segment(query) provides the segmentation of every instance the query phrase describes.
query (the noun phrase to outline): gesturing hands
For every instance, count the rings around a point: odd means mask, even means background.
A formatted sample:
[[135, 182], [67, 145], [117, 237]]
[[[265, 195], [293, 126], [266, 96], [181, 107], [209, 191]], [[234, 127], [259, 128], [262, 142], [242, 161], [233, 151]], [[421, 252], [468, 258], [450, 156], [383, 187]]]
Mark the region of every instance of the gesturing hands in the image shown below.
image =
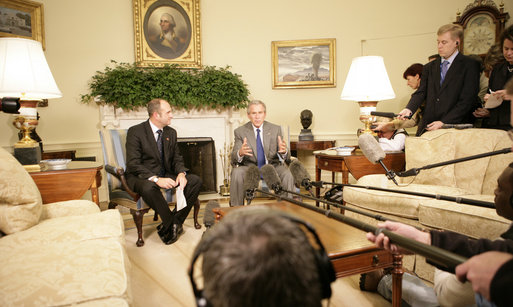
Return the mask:
[[285, 154], [287, 151], [287, 143], [283, 140], [282, 139], [279, 135], [278, 138], [278, 144], [279, 148], [278, 152], [281, 154]]
[[159, 177], [157, 182], [155, 183], [161, 188], [168, 189], [180, 186], [181, 189], [185, 188], [186, 184], [187, 184], [187, 180], [184, 173], [179, 173], [175, 180], [172, 179], [167, 177]]
[[253, 156], [252, 151], [248, 144], [247, 143], [247, 139], [248, 138], [244, 137], [242, 146], [240, 148], [238, 153], [240, 157], [247, 156]]

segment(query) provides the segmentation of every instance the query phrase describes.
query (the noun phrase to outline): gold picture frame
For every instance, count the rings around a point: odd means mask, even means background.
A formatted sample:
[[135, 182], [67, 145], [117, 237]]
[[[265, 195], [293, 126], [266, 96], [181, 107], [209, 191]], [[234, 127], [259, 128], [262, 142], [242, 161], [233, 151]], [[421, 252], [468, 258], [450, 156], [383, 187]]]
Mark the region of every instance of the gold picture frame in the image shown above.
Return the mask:
[[43, 50], [45, 50], [45, 45], [43, 4], [41, 3], [25, 0], [3, 0], [0, 4], [0, 37], [17, 37], [31, 39], [39, 41], [42, 45]]
[[330, 39], [321, 39], [301, 40], [279, 41], [273, 41], [271, 45], [272, 51], [272, 85], [273, 89], [280, 88], [305, 88], [336, 87], [335, 57], [336, 47], [336, 40], [332, 38]]
[[197, 68], [201, 67], [201, 51], [200, 18], [199, 0], [133, 0], [135, 47], [136, 62], [141, 66], [162, 66], [166, 64], [176, 64], [186, 68]]

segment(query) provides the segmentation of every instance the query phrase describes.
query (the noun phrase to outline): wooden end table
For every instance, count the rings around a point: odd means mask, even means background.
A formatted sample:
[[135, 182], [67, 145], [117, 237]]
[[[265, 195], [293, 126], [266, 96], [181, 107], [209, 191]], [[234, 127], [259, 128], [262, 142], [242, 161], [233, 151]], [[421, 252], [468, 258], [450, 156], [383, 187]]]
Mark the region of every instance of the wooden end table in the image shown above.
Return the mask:
[[[393, 292], [392, 299], [392, 305], [395, 307], [401, 306], [402, 280], [403, 271], [402, 268], [402, 254], [393, 254], [386, 250], [380, 249], [367, 240], [364, 232], [355, 228], [333, 219], [328, 218], [324, 215], [285, 201], [280, 201], [263, 204], [298, 217], [303, 220], [309, 222], [315, 229], [325, 247], [334, 267], [337, 278], [342, 277], [370, 272], [379, 269], [392, 267]], [[223, 207], [213, 209], [217, 221], [233, 210], [243, 210], [244, 206], [237, 207]]]
[[297, 151], [300, 150], [312, 151], [321, 150], [326, 150], [326, 149], [334, 147], [336, 142], [335, 140], [326, 140], [322, 141], [291, 141], [290, 144], [291, 155], [297, 157]]
[[72, 161], [68, 164], [66, 169], [56, 170], [44, 170], [37, 172], [29, 172], [37, 186], [42, 196], [43, 204], [61, 201], [79, 199], [84, 195], [87, 190], [91, 190], [92, 201], [99, 205], [99, 200], [98, 189], [101, 185], [101, 169], [104, 167], [98, 162]]
[[[332, 172], [332, 182], [335, 182], [335, 172], [342, 172], [342, 184], [349, 184], [349, 174], [350, 172], [357, 181], [361, 177], [368, 174], [385, 174], [385, 171], [379, 163], [373, 164], [367, 159], [359, 149], [355, 149], [351, 154], [346, 156], [340, 155], [315, 154], [316, 182], [321, 180], [321, 170], [327, 170]], [[386, 157], [383, 161], [389, 170], [398, 171], [404, 170], [405, 164], [405, 156], [404, 152], [398, 152], [394, 153], [386, 153]], [[316, 194], [318, 198], [320, 193], [320, 188], [316, 188]]]

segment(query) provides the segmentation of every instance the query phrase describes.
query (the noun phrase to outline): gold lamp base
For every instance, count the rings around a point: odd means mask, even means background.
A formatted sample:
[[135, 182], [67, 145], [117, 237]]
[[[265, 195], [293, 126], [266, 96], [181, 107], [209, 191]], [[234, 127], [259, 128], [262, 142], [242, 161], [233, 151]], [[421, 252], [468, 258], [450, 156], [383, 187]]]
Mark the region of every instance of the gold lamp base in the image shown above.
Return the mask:
[[14, 145], [14, 155], [23, 166], [29, 171], [39, 171], [40, 167], [39, 163], [41, 159], [41, 149], [38, 142], [34, 140], [30, 137], [31, 132], [36, 128], [38, 124], [37, 113], [37, 109], [36, 109], [38, 101], [30, 100], [21, 100], [20, 103], [21, 106], [19, 112], [21, 113], [14, 116], [13, 125], [23, 133], [23, 137]]
[[374, 136], [378, 135], [371, 129], [372, 122], [373, 124], [376, 120], [376, 116], [369, 114], [373, 111], [376, 111], [376, 108], [378, 101], [360, 101], [358, 103], [360, 107], [360, 113], [359, 120], [365, 125], [365, 129], [360, 133], [370, 134]]

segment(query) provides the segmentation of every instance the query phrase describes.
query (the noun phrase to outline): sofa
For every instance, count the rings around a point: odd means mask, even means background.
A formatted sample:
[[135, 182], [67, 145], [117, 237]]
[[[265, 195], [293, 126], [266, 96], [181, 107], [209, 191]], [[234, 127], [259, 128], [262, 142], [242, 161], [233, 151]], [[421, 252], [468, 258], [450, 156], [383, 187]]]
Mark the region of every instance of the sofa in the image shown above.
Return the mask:
[[130, 306], [131, 296], [129, 279], [130, 265], [125, 249], [123, 220], [117, 210], [109, 210], [101, 212], [96, 204], [87, 200], [74, 200], [42, 205], [42, 199], [35, 183], [23, 167], [9, 152], [0, 147], [0, 254], [3, 259], [0, 268], [0, 306]]
[[[509, 226], [511, 221], [497, 215], [495, 209], [463, 204], [431, 198], [351, 187], [345, 187], [343, 194], [343, 198], [347, 205], [381, 215], [388, 218], [426, 229], [450, 230], [475, 238], [497, 239]], [[493, 203], [497, 179], [502, 172], [513, 160], [513, 153], [507, 153], [419, 171], [417, 176], [397, 178], [399, 185], [398, 187], [383, 175], [366, 175], [357, 180], [357, 185], [368, 186], [474, 199]], [[506, 132], [501, 130], [472, 128], [463, 130], [443, 129], [428, 132], [419, 137], [407, 137], [405, 147], [406, 170], [455, 159], [511, 147], [512, 143]], [[403, 265], [425, 280], [433, 281], [434, 267], [426, 263], [424, 258], [418, 255], [404, 256]], [[347, 215], [374, 225], [378, 224], [376, 220], [347, 211]]]

